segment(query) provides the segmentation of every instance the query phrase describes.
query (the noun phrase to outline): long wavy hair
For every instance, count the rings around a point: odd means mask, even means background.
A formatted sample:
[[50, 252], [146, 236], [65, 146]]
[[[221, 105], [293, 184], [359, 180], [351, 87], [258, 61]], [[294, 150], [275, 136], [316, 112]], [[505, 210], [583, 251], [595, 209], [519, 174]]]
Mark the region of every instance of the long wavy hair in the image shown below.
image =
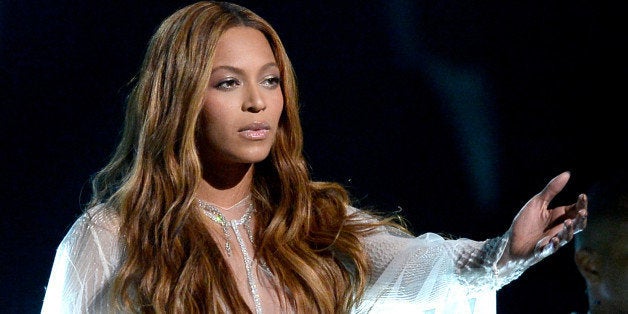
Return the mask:
[[237, 26], [252, 27], [262, 32], [269, 42], [281, 73], [284, 105], [275, 142], [268, 157], [256, 165], [251, 193], [257, 210], [256, 257], [264, 260], [281, 286], [281, 291], [287, 291], [289, 306], [298, 312], [338, 313], [347, 312], [363, 293], [371, 269], [359, 238], [375, 228], [373, 223], [363, 223], [346, 214], [346, 207], [350, 202], [348, 192], [339, 184], [328, 182], [312, 182], [303, 154], [303, 140], [295, 75], [283, 45], [274, 29], [263, 19], [246, 8], [224, 2], [199, 2], [178, 10], [163, 21], [151, 39], [137, 79], [128, 97], [124, 128], [121, 140], [111, 160], [92, 180], [93, 195], [89, 207], [104, 203], [117, 211], [121, 219], [120, 232], [124, 251], [123, 260], [112, 286], [112, 302], [123, 312], [154, 313], [251, 313], [250, 309], [240, 294], [232, 273], [194, 203], [194, 194], [202, 177], [202, 168], [195, 140], [204, 93], [209, 81], [214, 53], [219, 38], [227, 29]]

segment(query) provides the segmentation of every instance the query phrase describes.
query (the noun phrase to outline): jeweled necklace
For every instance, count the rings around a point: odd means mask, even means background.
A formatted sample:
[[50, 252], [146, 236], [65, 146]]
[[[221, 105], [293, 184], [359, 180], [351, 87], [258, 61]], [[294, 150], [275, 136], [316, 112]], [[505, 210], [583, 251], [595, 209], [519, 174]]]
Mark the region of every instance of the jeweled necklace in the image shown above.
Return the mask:
[[[229, 208], [222, 208], [216, 205], [197, 199], [199, 206], [203, 209], [205, 214], [213, 221], [221, 225], [226, 241], [225, 248], [228, 256], [231, 257], [231, 251], [229, 227], [233, 230], [235, 236], [243, 255], [245, 268], [250, 291], [255, 305], [256, 314], [262, 314], [261, 297], [260, 297], [253, 273], [253, 259], [249, 254], [243, 239], [238, 230], [239, 225], [244, 226], [250, 242], [254, 245], [254, 241], [250, 225], [251, 217], [255, 210], [252, 203], [250, 203], [250, 194], [245, 198]], [[233, 208], [243, 207], [244, 202], [249, 202], [248, 207], [246, 211], [241, 218], [229, 221], [223, 215], [221, 209], [227, 211]], [[272, 275], [272, 274], [263, 260], [259, 264], [267, 274]]]
[[253, 212], [255, 211], [252, 203], [249, 204], [247, 210], [240, 219], [235, 219], [230, 221], [226, 219], [222, 212], [223, 211], [228, 211], [234, 208], [241, 207], [246, 202], [250, 202], [250, 195], [249, 195], [229, 208], [223, 208], [211, 203], [206, 202], [200, 199], [197, 199], [199, 206], [203, 209], [205, 214], [212, 220], [221, 226], [226, 240], [225, 243], [225, 249], [229, 258], [232, 254], [229, 227], [236, 229], [239, 225], [243, 225], [250, 241], [254, 244], [250, 223]]

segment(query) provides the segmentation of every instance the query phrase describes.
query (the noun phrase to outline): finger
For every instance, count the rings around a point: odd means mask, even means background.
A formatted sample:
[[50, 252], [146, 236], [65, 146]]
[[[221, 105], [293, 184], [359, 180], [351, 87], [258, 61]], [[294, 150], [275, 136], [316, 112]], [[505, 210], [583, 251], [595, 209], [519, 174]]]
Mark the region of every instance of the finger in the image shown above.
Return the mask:
[[535, 258], [542, 259], [556, 252], [561, 245], [559, 237], [548, 237], [550, 236], [544, 238], [538, 242], [535, 248]]
[[[576, 219], [567, 219], [560, 225], [555, 227], [550, 230], [550, 234], [556, 234], [553, 236], [547, 236], [538, 241], [535, 247], [535, 256], [539, 258], [543, 258], [556, 252], [557, 250], [571, 241], [576, 233], [578, 232]], [[586, 221], [586, 215], [582, 216], [577, 217]]]
[[549, 237], [545, 237], [538, 241], [535, 247], [535, 259], [539, 260], [544, 258], [550, 255], [555, 251], [553, 246], [552, 243], [552, 239], [548, 236]]
[[580, 211], [585, 210], [586, 212], [588, 205], [588, 200], [585, 194], [580, 194], [577, 199], [576, 203], [575, 203], [567, 208], [566, 213], [568, 215], [572, 216], [572, 218], [576, 216]]
[[545, 248], [550, 242], [552, 238], [549, 236], [545, 236], [536, 243], [535, 248], [535, 252], [538, 252], [536, 253], [543, 251]]
[[582, 209], [578, 212], [578, 216], [574, 219], [574, 234], [580, 232], [586, 228], [587, 224], [587, 219], [588, 213], [586, 209]]
[[589, 215], [588, 206], [588, 199], [586, 194], [580, 194], [578, 197], [578, 201], [576, 204], [576, 209], [578, 210], [578, 214], [574, 220], [574, 233], [577, 233], [583, 230], [587, 227], [587, 216]]
[[571, 220], [566, 220], [563, 225], [563, 229], [559, 232], [555, 238], [557, 238], [558, 242], [558, 248], [563, 246], [573, 239], [574, 231], [574, 220], [569, 219]]
[[577, 199], [576, 203], [569, 205], [557, 207], [551, 210], [551, 221], [557, 223], [565, 219], [574, 219], [581, 215], [587, 215], [587, 208], [588, 204], [587, 198], [585, 194], [580, 194]]
[[576, 205], [577, 211], [579, 212], [583, 210], [586, 212], [588, 207], [588, 198], [586, 194], [580, 194], [578, 197], [578, 199]]
[[555, 177], [551, 180], [549, 182], [539, 194], [540, 198], [547, 203], [548, 203], [564, 188], [568, 181], [570, 177], [570, 171], [565, 171]]
[[575, 223], [573, 219], [566, 219], [561, 223], [559, 223], [548, 230], [546, 234], [550, 236], [549, 242], [555, 241], [561, 244], [562, 247], [564, 241], [570, 241], [573, 234], [574, 225]]

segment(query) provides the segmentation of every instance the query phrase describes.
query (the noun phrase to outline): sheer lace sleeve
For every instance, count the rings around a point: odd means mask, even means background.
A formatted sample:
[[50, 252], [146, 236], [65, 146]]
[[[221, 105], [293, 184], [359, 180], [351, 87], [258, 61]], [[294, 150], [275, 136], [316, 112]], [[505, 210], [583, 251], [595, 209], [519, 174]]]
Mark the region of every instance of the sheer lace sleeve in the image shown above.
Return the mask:
[[[530, 265], [525, 263], [503, 263], [499, 268], [497, 262], [501, 257], [508, 241], [508, 232], [502, 236], [484, 241], [476, 241], [464, 238], [453, 240], [446, 239], [434, 233], [426, 233], [417, 237], [411, 236], [396, 229], [386, 227], [364, 238], [364, 244], [373, 266], [373, 275], [362, 300], [352, 313], [407, 313], [405, 312], [438, 314], [445, 313], [496, 313], [496, 291], [519, 276]], [[360, 211], [349, 207], [350, 212]], [[365, 219], [370, 219], [365, 213]]]
[[98, 206], [91, 209], [77, 219], [60, 244], [57, 249], [45, 295], [41, 313], [101, 313], [108, 312], [108, 292], [112, 276], [117, 269], [121, 253], [118, 236], [118, 220], [116, 214], [102, 206]]

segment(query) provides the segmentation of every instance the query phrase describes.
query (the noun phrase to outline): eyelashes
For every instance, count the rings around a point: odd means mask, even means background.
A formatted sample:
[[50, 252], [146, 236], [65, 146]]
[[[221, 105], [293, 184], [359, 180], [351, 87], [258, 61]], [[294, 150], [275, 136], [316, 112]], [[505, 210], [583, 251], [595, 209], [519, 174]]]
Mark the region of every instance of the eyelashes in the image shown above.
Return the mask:
[[231, 90], [241, 85], [240, 81], [234, 78], [230, 78], [222, 80], [221, 81], [214, 85], [214, 87], [220, 90]]
[[271, 76], [264, 78], [261, 83], [264, 86], [268, 88], [273, 88], [279, 85], [281, 81], [279, 77], [277, 76]]
[[[222, 80], [215, 84], [214, 88], [221, 90], [228, 91], [232, 90], [242, 85], [242, 81], [236, 78], [231, 77]], [[269, 89], [273, 89], [279, 86], [281, 82], [281, 78], [276, 75], [271, 75], [263, 78], [258, 84], [263, 87]]]

